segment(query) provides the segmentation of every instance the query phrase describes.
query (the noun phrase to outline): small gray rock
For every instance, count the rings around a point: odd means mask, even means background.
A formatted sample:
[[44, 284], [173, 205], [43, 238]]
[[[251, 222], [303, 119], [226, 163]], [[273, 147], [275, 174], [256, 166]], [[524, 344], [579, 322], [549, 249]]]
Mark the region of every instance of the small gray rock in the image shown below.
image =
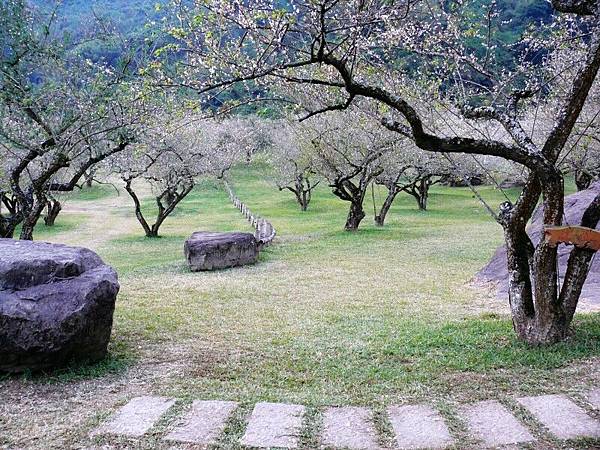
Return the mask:
[[95, 361], [103, 358], [106, 354], [112, 326], [114, 308], [119, 286], [116, 273], [93, 252], [87, 249], [49, 243], [0, 239], [0, 371], [13, 372], [49, 369], [64, 365], [72, 360], [81, 359]]
[[218, 269], [222, 269], [255, 263], [258, 257], [259, 251], [258, 243], [253, 234], [237, 232], [226, 233], [212, 232], [195, 232], [185, 243], [184, 252], [191, 271], [208, 271]]

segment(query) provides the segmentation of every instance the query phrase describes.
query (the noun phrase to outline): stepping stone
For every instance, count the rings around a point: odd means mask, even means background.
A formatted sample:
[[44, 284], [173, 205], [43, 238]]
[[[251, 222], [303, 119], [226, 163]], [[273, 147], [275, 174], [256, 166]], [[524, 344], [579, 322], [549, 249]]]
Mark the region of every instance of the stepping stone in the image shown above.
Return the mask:
[[466, 420], [470, 432], [477, 438], [483, 441], [486, 445], [491, 447], [530, 442], [535, 440], [531, 433], [511, 414], [507, 408], [497, 401], [492, 400], [479, 402], [462, 408], [461, 416]]
[[600, 388], [595, 388], [590, 391], [586, 394], [586, 398], [589, 403], [596, 409], [600, 409]]
[[377, 441], [377, 434], [373, 424], [373, 417], [372, 413], [368, 408], [356, 407], [338, 407], [334, 408], [328, 408], [325, 412], [323, 418], [323, 428], [322, 442], [325, 446], [337, 448], [342, 448], [356, 450], [370, 450], [379, 449], [380, 447]]
[[557, 437], [563, 439], [569, 439], [583, 437], [600, 437], [600, 422], [587, 415], [585, 411], [566, 397], [562, 395], [545, 395], [543, 396], [519, 398], [518, 401], [540, 422], [553, 434]]
[[187, 416], [183, 425], [177, 427], [166, 436], [166, 440], [205, 445], [215, 444], [220, 435], [223, 431], [227, 421], [238, 405], [236, 402], [220, 401], [194, 401], [191, 409]]
[[392, 406], [388, 408], [388, 416], [394, 431], [397, 448], [402, 449], [414, 449], [429, 448], [442, 449], [453, 444], [454, 440], [451, 435], [441, 415], [434, 409], [426, 405], [410, 405], [406, 406]]
[[121, 408], [113, 418], [92, 432], [92, 435], [105, 434], [110, 434], [121, 435], [131, 437], [141, 437], [157, 422], [164, 413], [173, 406], [176, 400], [163, 397], [144, 396], [135, 398]]
[[274, 403], [259, 403], [256, 404], [251, 416], [245, 433], [240, 442], [243, 445], [251, 447], [268, 448], [272, 447], [289, 448], [296, 448], [298, 445], [299, 437], [302, 426], [305, 410], [305, 406]]

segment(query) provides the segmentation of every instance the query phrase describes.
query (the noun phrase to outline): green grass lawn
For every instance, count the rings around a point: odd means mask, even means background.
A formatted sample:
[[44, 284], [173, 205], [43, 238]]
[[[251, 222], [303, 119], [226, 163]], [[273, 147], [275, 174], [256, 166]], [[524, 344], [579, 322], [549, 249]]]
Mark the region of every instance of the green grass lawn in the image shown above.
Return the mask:
[[[579, 314], [575, 322], [576, 336], [569, 341], [550, 348], [530, 348], [515, 341], [505, 303], [468, 284], [502, 241], [502, 232], [467, 188], [433, 187], [428, 212], [419, 212], [412, 197], [400, 194], [383, 228], [375, 227], [370, 213], [355, 234], [342, 231], [348, 206], [323, 186], [318, 189], [307, 212], [300, 212], [291, 194], [278, 191], [260, 176], [260, 167], [239, 167], [230, 177], [237, 194], [252, 210], [271, 221], [279, 234], [274, 245], [263, 252], [257, 265], [209, 273], [189, 273], [183, 258], [183, 240], [194, 230], [252, 231], [218, 184], [203, 182], [165, 223], [159, 239], [145, 239], [126, 195], [102, 197], [118, 204], [100, 204], [101, 215], [63, 214], [56, 222], [66, 228], [54, 233], [40, 227], [36, 238], [91, 246], [118, 271], [122, 288], [117, 302], [110, 359], [100, 365], [52, 374], [49, 379], [60, 384], [112, 376], [125, 379], [153, 364], [160, 368], [149, 389], [154, 393], [188, 399], [230, 399], [249, 405], [258, 401], [297, 402], [314, 408], [326, 405], [369, 405], [377, 409], [398, 401], [434, 401], [442, 408], [450, 402], [576, 389], [590, 384], [590, 362], [600, 355], [600, 314]], [[502, 193], [485, 186], [480, 193], [495, 206], [503, 200]], [[77, 207], [88, 201], [86, 196], [72, 201]], [[374, 197], [382, 203], [385, 193], [379, 189]], [[34, 377], [31, 383], [45, 383], [49, 378]], [[177, 367], [172, 371], [162, 371], [160, 364]], [[78, 228], [69, 226], [74, 217], [80, 221]], [[145, 208], [150, 211], [152, 199], [145, 199]], [[372, 213], [370, 197], [364, 209]]]

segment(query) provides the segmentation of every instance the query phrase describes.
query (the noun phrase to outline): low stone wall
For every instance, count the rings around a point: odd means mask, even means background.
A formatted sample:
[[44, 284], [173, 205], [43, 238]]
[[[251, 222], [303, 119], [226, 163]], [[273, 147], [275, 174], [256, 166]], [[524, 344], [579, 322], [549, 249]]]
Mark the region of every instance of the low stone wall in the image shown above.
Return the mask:
[[224, 181], [224, 185], [234, 206], [238, 209], [255, 229], [255, 237], [257, 240], [260, 248], [266, 247], [270, 245], [276, 236], [276, 230], [269, 221], [255, 214], [237, 197], [227, 181]]

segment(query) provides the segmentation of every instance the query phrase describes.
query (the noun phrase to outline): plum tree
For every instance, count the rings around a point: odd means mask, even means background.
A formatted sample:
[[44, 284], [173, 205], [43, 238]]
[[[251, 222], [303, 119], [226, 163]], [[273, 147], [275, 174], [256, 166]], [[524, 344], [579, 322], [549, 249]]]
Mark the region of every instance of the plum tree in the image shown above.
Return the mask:
[[[507, 68], [497, 59], [499, 24], [496, 1], [474, 12], [466, 7], [469, 2], [434, 4], [404, 0], [389, 2], [355, 0], [342, 2], [338, 0], [295, 1], [282, 8], [269, 0], [245, 1], [205, 0], [194, 3], [179, 2], [175, 11], [181, 20], [169, 30], [178, 51], [189, 55], [177, 77], [156, 75], [163, 81], [205, 92], [243, 82], [279, 82], [315, 87], [336, 97], [336, 101], [307, 114], [311, 116], [324, 112], [350, 108], [359, 98], [367, 98], [379, 104], [381, 126], [411, 140], [422, 150], [446, 154], [461, 153], [502, 157], [527, 168], [528, 179], [517, 202], [504, 202], [494, 217], [503, 228], [508, 252], [510, 306], [517, 337], [531, 344], [548, 344], [566, 339], [593, 254], [589, 249], [576, 247], [571, 253], [564, 283], [558, 288], [557, 247], [543, 240], [535, 245], [524, 230], [540, 198], [544, 208], [544, 225], [553, 226], [562, 224], [564, 187], [560, 162], [579, 118], [589, 106], [588, 98], [600, 68], [600, 2], [596, 0], [552, 0], [552, 5], [558, 13], [552, 24], [536, 24], [509, 51], [516, 51], [514, 67]], [[553, 117], [546, 132], [535, 138], [522, 119], [541, 105], [548, 105]], [[595, 227], [600, 219], [600, 196], [593, 201], [581, 220], [584, 226]], [[558, 74], [554, 49], [577, 45], [581, 50], [564, 61]], [[441, 110], [451, 117], [450, 125], [439, 131], [436, 127]], [[562, 76], [571, 80], [564, 91], [555, 81]]]

